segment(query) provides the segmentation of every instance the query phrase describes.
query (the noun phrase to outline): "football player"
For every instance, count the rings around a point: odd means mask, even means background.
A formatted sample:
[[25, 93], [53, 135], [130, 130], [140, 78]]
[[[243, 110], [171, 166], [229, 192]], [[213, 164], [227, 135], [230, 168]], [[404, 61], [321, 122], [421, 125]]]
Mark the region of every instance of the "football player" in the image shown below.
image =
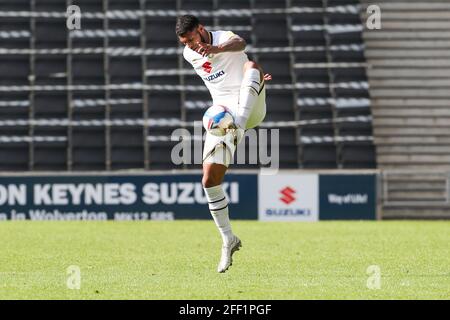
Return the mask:
[[213, 104], [226, 106], [231, 110], [235, 118], [234, 124], [230, 126], [225, 136], [220, 137], [207, 133], [203, 151], [203, 177], [202, 182], [212, 216], [220, 232], [223, 242], [221, 258], [218, 267], [217, 272], [225, 272], [232, 263], [232, 254], [241, 247], [241, 241], [232, 231], [229, 218], [228, 202], [222, 187], [222, 181], [238, 144], [244, 136], [245, 130], [255, 127], [263, 121], [266, 113], [266, 95], [264, 81], [271, 80], [271, 75], [263, 73], [262, 68], [256, 63], [249, 60], [245, 52], [246, 44], [245, 40], [231, 31], [207, 31], [198, 18], [192, 15], [184, 15], [177, 18], [176, 33], [179, 40], [185, 47], [183, 53], [184, 58], [190, 63], [198, 75], [202, 78], [212, 97]]

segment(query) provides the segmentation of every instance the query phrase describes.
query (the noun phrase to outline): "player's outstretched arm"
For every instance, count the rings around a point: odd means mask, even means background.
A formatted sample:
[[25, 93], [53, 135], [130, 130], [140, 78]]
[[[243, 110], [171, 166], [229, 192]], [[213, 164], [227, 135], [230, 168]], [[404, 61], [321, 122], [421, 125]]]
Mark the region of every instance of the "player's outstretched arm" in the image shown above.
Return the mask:
[[244, 51], [246, 47], [246, 41], [242, 38], [238, 36], [235, 35], [227, 41], [223, 43], [218, 46], [220, 52], [231, 52]]
[[218, 46], [213, 46], [209, 44], [201, 42], [198, 42], [195, 50], [203, 56], [206, 56], [210, 54], [216, 54], [226, 52], [236, 52], [245, 50], [246, 44], [245, 40], [238, 36], [234, 36], [227, 41], [223, 43]]

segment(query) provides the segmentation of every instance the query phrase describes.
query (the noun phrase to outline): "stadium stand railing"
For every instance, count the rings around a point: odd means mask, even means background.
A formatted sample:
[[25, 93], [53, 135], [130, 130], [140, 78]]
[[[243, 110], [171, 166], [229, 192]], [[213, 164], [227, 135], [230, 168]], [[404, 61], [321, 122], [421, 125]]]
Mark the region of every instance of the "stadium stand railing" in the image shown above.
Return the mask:
[[175, 16], [185, 13], [197, 14], [211, 30], [231, 29], [245, 38], [249, 44], [247, 51], [250, 57], [260, 63], [275, 78], [268, 86], [268, 113], [263, 127], [279, 127], [281, 139], [280, 160], [281, 168], [375, 168], [375, 160], [370, 109], [359, 0], [288, 0], [284, 1], [224, 0], [168, 0], [160, 1], [82, 0], [75, 2], [82, 9], [82, 29], [70, 31], [65, 27], [66, 10], [71, 1], [1, 0], [0, 17], [2, 21], [0, 55], [0, 148], [1, 152], [0, 171], [66, 170], [173, 169], [169, 154], [175, 142], [169, 139], [173, 129], [180, 127], [192, 128], [192, 121], [200, 120], [211, 99], [203, 84], [183, 59], [174, 32]]
[[[374, 133], [374, 141], [376, 146], [378, 167], [383, 171], [383, 213], [385, 218], [450, 218], [449, 190], [450, 154], [450, 64], [449, 56], [450, 42], [450, 3], [446, 1], [419, 1], [384, 0], [377, 1], [382, 13], [382, 30], [365, 30], [366, 56], [370, 66], [368, 73], [371, 90]], [[363, 5], [373, 4], [371, 1], [364, 0]], [[362, 15], [366, 20], [367, 14]]]

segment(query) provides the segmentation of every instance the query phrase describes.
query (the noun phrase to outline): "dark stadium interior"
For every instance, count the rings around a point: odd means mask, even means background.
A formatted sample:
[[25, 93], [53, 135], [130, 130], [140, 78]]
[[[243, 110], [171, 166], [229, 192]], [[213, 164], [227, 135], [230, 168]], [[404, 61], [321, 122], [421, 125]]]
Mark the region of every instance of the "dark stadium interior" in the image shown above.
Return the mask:
[[[4, 124], [0, 126], [2, 139], [0, 169], [6, 171], [156, 169], [188, 168], [199, 167], [194, 165], [174, 166], [170, 160], [170, 151], [176, 142], [170, 141], [172, 131], [181, 126], [187, 126], [195, 120], [200, 120], [211, 99], [202, 82], [182, 58], [174, 31], [177, 9], [198, 13], [203, 23], [212, 30], [230, 29], [247, 40], [249, 57], [260, 63], [267, 72], [273, 74], [273, 81], [267, 84], [267, 123], [280, 122], [280, 168], [376, 168], [362, 34], [362, 26], [358, 10], [346, 7], [359, 1], [229, 1], [187, 1], [89, 0], [72, 2], [81, 8], [83, 17], [81, 30], [67, 30], [64, 16], [68, 3], [58, 0], [6, 0], [1, 2], [0, 10], [59, 13], [59, 17], [46, 15], [5, 17], [1, 22], [3, 35], [0, 39], [2, 48], [19, 49], [19, 53], [2, 53], [0, 61], [1, 102], [0, 117]], [[309, 13], [290, 8], [316, 8]], [[343, 10], [321, 10], [329, 7], [344, 6]], [[282, 121], [302, 121], [296, 125], [285, 125]], [[284, 9], [272, 14], [267, 8]], [[106, 18], [100, 14], [106, 11], [112, 12]], [[251, 165], [241, 165], [234, 168], [256, 167]], [[325, 120], [319, 124], [309, 120]]]

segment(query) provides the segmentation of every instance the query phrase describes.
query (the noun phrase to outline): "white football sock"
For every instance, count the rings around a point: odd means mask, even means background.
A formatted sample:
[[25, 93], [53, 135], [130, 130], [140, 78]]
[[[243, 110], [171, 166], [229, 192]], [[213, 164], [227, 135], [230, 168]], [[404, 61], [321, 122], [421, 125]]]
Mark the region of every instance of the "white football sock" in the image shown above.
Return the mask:
[[223, 243], [226, 245], [231, 242], [233, 235], [229, 219], [228, 211], [228, 201], [223, 190], [222, 185], [219, 185], [214, 187], [208, 188], [204, 188], [209, 206], [209, 208], [216, 225], [218, 228], [222, 237]]
[[239, 100], [239, 105], [237, 109], [236, 116], [236, 124], [245, 130], [246, 128], [246, 124], [252, 112], [254, 106], [257, 99], [261, 84], [260, 73], [258, 69], [251, 68], [244, 73], [244, 77], [241, 84]]

